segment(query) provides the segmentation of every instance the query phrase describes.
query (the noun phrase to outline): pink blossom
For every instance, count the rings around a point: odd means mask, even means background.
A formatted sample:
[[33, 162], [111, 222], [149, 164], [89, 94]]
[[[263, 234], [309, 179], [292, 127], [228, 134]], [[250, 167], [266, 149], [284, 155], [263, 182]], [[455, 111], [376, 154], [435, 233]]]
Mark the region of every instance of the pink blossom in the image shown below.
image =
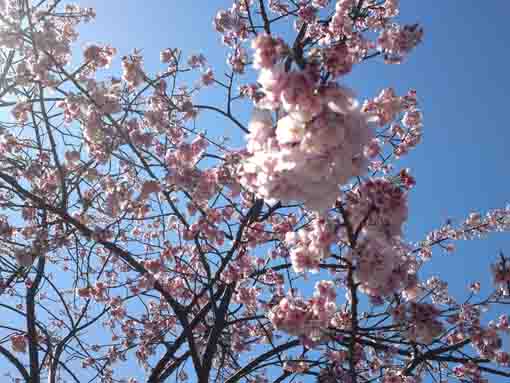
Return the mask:
[[323, 53], [324, 59], [324, 65], [326, 69], [334, 78], [348, 74], [352, 69], [355, 59], [346, 44], [338, 44], [331, 47], [324, 49]]
[[243, 181], [256, 193], [265, 199], [302, 200], [310, 209], [325, 210], [333, 204], [339, 192], [338, 186], [348, 181], [349, 177], [362, 174], [365, 170], [364, 146], [369, 142], [372, 133], [365, 123], [364, 117], [356, 107], [356, 102], [351, 98], [351, 94], [339, 87], [334, 91], [325, 91], [316, 95], [306, 96], [313, 100], [308, 106], [314, 105], [318, 101], [317, 111], [321, 111], [310, 123], [305, 119], [307, 115], [315, 113], [312, 109], [302, 110], [297, 119], [295, 112], [279, 119], [276, 129], [272, 132], [269, 116], [260, 119], [260, 111], [255, 116], [254, 125], [256, 133], [248, 135], [248, 146], [250, 153], [243, 165], [242, 175]]
[[175, 49], [168, 48], [160, 52], [160, 58], [161, 62], [168, 64], [170, 64], [177, 60], [177, 51], [179, 50]]
[[112, 61], [113, 57], [116, 53], [116, 49], [110, 46], [102, 46], [91, 44], [85, 48], [83, 53], [86, 61], [90, 63], [93, 68], [108, 68]]
[[417, 45], [420, 43], [423, 37], [423, 29], [417, 25], [419, 24], [402, 26], [395, 24], [391, 24], [381, 32], [377, 40], [378, 48], [385, 53], [385, 61], [388, 63], [400, 63], [405, 56]]
[[122, 76], [123, 80], [125, 80], [130, 88], [135, 88], [139, 86], [145, 79], [145, 75], [142, 68], [143, 63], [143, 59], [141, 55], [136, 51], [132, 55], [123, 57], [122, 62], [123, 75]]
[[211, 68], [207, 69], [201, 77], [201, 83], [205, 86], [209, 86], [213, 84], [214, 82], [214, 74]]
[[258, 69], [265, 68], [270, 68], [274, 65], [281, 59], [288, 49], [288, 48], [281, 38], [275, 38], [264, 33], [258, 35], [252, 42], [251, 47], [255, 50], [254, 61], [254, 68]]
[[33, 111], [32, 110], [32, 106], [31, 103], [24, 101], [20, 102], [17, 102], [15, 106], [11, 111], [11, 113], [14, 118], [18, 123], [23, 124], [27, 122], [29, 116], [29, 112]]
[[346, 194], [347, 208], [351, 225], [355, 231], [362, 229], [364, 231], [376, 231], [391, 237], [401, 235], [401, 227], [408, 215], [407, 198], [406, 194], [397, 186], [385, 179], [372, 179], [365, 182]]
[[15, 335], [11, 335], [10, 339], [11, 343], [11, 346], [14, 352], [25, 353], [27, 348], [27, 342], [26, 335], [22, 334], [17, 334]]
[[192, 68], [204, 67], [206, 65], [207, 61], [204, 55], [202, 54], [194, 54], [196, 55], [191, 55], [188, 60], [188, 65]]
[[20, 249], [15, 251], [15, 255], [16, 261], [20, 267], [30, 267], [34, 261], [34, 257], [31, 251], [27, 249]]

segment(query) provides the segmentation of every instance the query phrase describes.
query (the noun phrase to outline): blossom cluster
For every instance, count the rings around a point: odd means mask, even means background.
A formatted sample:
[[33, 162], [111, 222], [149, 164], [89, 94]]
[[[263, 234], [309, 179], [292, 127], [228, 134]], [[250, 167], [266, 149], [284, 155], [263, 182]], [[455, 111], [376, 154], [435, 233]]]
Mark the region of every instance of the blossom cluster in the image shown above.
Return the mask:
[[378, 304], [382, 303], [384, 298], [389, 298], [395, 293], [400, 292], [404, 292], [408, 300], [413, 300], [416, 296], [418, 291], [417, 287], [417, 264], [415, 258], [409, 255], [409, 248], [397, 239], [387, 240], [389, 239], [379, 236], [368, 236], [360, 242], [356, 248], [349, 253], [347, 257], [355, 266], [354, 276], [356, 280], [360, 285], [360, 291], [368, 295], [374, 304]]
[[339, 193], [339, 185], [346, 183], [351, 177], [363, 174], [366, 170], [366, 158], [364, 154], [364, 148], [373, 135], [351, 92], [343, 87], [331, 85], [319, 88], [315, 93], [307, 73], [296, 72], [279, 72], [274, 79], [266, 82], [266, 96], [276, 103], [281, 103], [288, 114], [280, 118], [274, 129], [270, 113], [266, 111], [256, 111], [249, 126], [248, 144], [247, 148], [249, 155], [245, 160], [241, 170], [242, 183], [262, 198], [286, 201], [303, 201], [310, 210], [323, 211], [332, 207]]
[[[480, 292], [480, 282], [472, 283], [470, 297], [460, 305], [448, 294], [448, 284], [436, 276], [420, 282], [420, 267], [437, 244], [452, 252], [452, 239], [477, 237], [489, 232], [510, 229], [510, 208], [493, 210], [485, 216], [475, 212], [456, 228], [450, 223], [432, 233], [417, 247], [405, 243], [403, 227], [409, 215], [408, 194], [416, 182], [408, 169], [393, 172], [391, 160], [407, 154], [421, 141], [423, 118], [414, 89], [401, 97], [390, 87], [361, 104], [344, 79], [366, 59], [382, 56], [387, 63], [400, 63], [424, 37], [419, 25], [400, 26], [392, 20], [399, 14], [398, 0], [365, 1], [347, 0], [234, 0], [232, 7], [217, 14], [213, 25], [228, 48], [227, 61], [232, 70], [224, 83], [202, 54], [192, 54], [182, 66], [180, 49], [164, 49], [159, 56], [165, 70], [152, 77], [140, 50], [120, 59], [118, 79], [101, 72], [114, 64], [115, 47], [94, 43], [83, 46], [82, 64], [71, 70], [71, 43], [77, 39], [76, 24], [95, 15], [92, 10], [43, 2], [29, 8], [30, 1], [0, 0], [0, 47], [9, 49], [2, 62], [4, 96], [20, 98], [5, 101], [14, 122], [0, 126], [0, 210], [0, 249], [6, 253], [0, 283], [3, 305], [30, 318], [26, 324], [3, 326], [3, 338], [20, 362], [16, 367], [23, 374], [24, 353], [41, 347], [71, 355], [72, 363], [52, 376], [63, 377], [76, 362], [103, 382], [125, 381], [136, 383], [135, 378], [117, 378], [111, 366], [132, 354], [154, 382], [173, 377], [183, 382], [194, 364], [202, 381], [233, 380], [268, 381], [265, 376], [252, 373], [277, 356], [286, 376], [311, 372], [319, 381], [379, 381], [385, 383], [417, 383], [423, 379], [426, 363], [445, 372], [445, 376], [483, 383], [477, 361], [510, 368], [510, 354], [503, 349], [503, 335], [510, 331], [508, 316], [484, 323], [480, 315], [490, 302], [505, 303], [510, 293], [510, 261], [503, 255], [491, 268], [496, 288], [486, 301], [471, 303]], [[194, 126], [201, 111], [216, 113], [248, 133], [246, 147], [233, 149], [227, 137], [216, 138]], [[226, 107], [195, 104], [196, 93], [213, 84], [226, 93]], [[245, 97], [256, 107], [246, 128], [234, 108]], [[298, 35], [291, 44], [275, 34], [284, 19], [291, 19]], [[90, 331], [104, 331], [112, 340], [97, 346], [80, 340], [90, 325]], [[198, 69], [199, 82], [188, 88], [176, 76]], [[38, 368], [42, 376], [62, 362], [56, 352]], [[300, 289], [308, 277], [316, 283], [312, 297], [306, 297]], [[242, 83], [242, 77], [251, 67], [258, 72], [257, 83]], [[66, 307], [59, 316], [45, 315], [62, 302]], [[442, 367], [450, 361], [462, 361], [456, 368]], [[278, 331], [300, 339], [287, 342]], [[249, 364], [239, 365], [249, 355]]]
[[337, 239], [334, 223], [325, 219], [319, 219], [312, 222], [308, 228], [296, 232], [292, 231], [287, 232], [285, 238], [285, 243], [290, 249], [290, 259], [295, 272], [300, 273], [307, 271], [315, 272], [319, 271], [319, 266], [321, 261], [329, 256], [331, 245], [335, 243]]
[[367, 180], [345, 194], [346, 208], [349, 218], [350, 223], [355, 231], [361, 230], [368, 235], [382, 235], [389, 238], [401, 235], [402, 224], [406, 221], [408, 214], [407, 197], [405, 192], [401, 188], [385, 178], [376, 178]]
[[439, 319], [440, 311], [434, 304], [411, 302], [404, 306], [399, 306], [393, 310], [393, 315], [395, 320], [407, 327], [406, 333], [408, 338], [417, 341], [429, 344], [433, 341], [433, 339], [444, 331], [444, 325]]
[[[454, 245], [449, 241], [456, 240], [468, 240], [481, 238], [492, 232], [500, 232], [510, 230], [510, 205], [503, 208], [499, 208], [490, 210], [484, 215], [478, 212], [473, 212], [462, 222], [456, 226], [450, 220], [443, 226], [429, 233], [419, 247], [420, 255], [424, 260], [430, 260], [432, 253], [432, 246], [439, 245], [450, 251], [454, 249]], [[497, 271], [498, 267], [494, 267], [493, 273]]]
[[275, 328], [283, 330], [292, 335], [305, 337], [315, 341], [322, 337], [322, 329], [328, 326], [336, 310], [336, 293], [334, 284], [330, 281], [319, 281], [315, 287], [314, 296], [308, 300], [290, 295], [282, 299], [271, 311], [268, 315], [268, 317]]

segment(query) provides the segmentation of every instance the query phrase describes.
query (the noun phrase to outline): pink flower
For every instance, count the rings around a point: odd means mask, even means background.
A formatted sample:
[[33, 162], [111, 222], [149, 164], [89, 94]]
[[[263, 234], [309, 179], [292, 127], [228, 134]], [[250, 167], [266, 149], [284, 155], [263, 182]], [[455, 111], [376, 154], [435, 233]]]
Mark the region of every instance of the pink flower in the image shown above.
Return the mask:
[[257, 36], [252, 42], [251, 47], [255, 50], [254, 61], [254, 68], [258, 69], [265, 68], [269, 69], [278, 62], [288, 49], [288, 48], [282, 39], [273, 37], [273, 36], [262, 33]]
[[348, 74], [352, 69], [355, 59], [354, 55], [350, 51], [346, 44], [338, 44], [331, 47], [324, 49], [323, 53], [324, 61], [324, 65], [326, 69], [334, 78]]
[[[408, 215], [407, 198], [406, 194], [397, 186], [385, 179], [372, 179], [365, 182], [346, 194], [347, 205], [346, 209], [349, 213], [350, 222], [354, 230], [373, 231], [379, 232], [390, 237], [401, 235], [401, 227]], [[358, 227], [363, 224], [362, 228]]]
[[32, 104], [28, 102], [17, 102], [13, 109], [12, 107], [11, 113], [14, 118], [18, 123], [23, 124], [27, 122], [29, 114], [32, 110]]
[[15, 335], [11, 335], [10, 340], [11, 340], [11, 344], [13, 351], [21, 353], [25, 353], [27, 348], [27, 340], [25, 335], [23, 334], [19, 334]]
[[140, 85], [145, 79], [145, 75], [142, 68], [143, 63], [143, 59], [141, 55], [140, 56], [136, 50], [132, 55], [123, 57], [122, 61], [122, 65], [123, 73], [122, 77], [128, 84], [129, 88], [133, 89]]
[[[339, 193], [338, 186], [347, 182], [350, 177], [364, 173], [366, 163], [364, 148], [371, 138], [372, 132], [365, 123], [365, 118], [359, 111], [351, 92], [339, 87], [327, 86], [316, 94], [304, 90], [300, 96], [296, 89], [288, 93], [282, 89], [282, 99], [298, 103], [291, 107], [292, 111], [278, 121], [276, 129], [272, 130], [272, 123], [268, 114], [263, 118], [258, 111], [254, 116], [252, 133], [248, 136], [248, 151], [250, 155], [246, 158], [241, 171], [242, 182], [258, 195], [266, 199], [290, 201], [296, 200], [305, 202], [307, 207], [322, 212], [333, 205]], [[262, 85], [276, 91], [282, 84], [277, 84], [278, 80], [269, 80]], [[315, 116], [312, 121], [308, 120], [311, 116]]]
[[160, 58], [161, 62], [168, 64], [172, 63], [177, 60], [178, 49], [174, 49], [168, 48], [160, 52]]
[[156, 194], [160, 192], [161, 190], [161, 185], [159, 182], [155, 181], [145, 181], [142, 186], [138, 200], [143, 200], [147, 199], [150, 195], [151, 194], [156, 193]]
[[405, 56], [415, 47], [420, 43], [423, 37], [423, 29], [417, 25], [419, 24], [402, 26], [395, 24], [390, 24], [389, 26], [382, 30], [377, 40], [378, 48], [385, 53], [385, 61], [388, 63], [400, 63]]
[[116, 49], [110, 46], [102, 46], [91, 44], [85, 48], [83, 54], [86, 61], [90, 63], [93, 68], [108, 68], [112, 61], [113, 57], [116, 53]]
[[208, 68], [205, 72], [201, 77], [201, 83], [205, 86], [209, 86], [213, 84], [214, 84], [214, 74], [212, 70], [212, 69]]
[[193, 54], [195, 55], [191, 55], [188, 60], [188, 66], [189, 64], [191, 68], [196, 68], [203, 67], [206, 65], [207, 61], [204, 55], [202, 54]]
[[17, 262], [19, 266], [26, 267], [30, 267], [32, 264], [34, 260], [34, 256], [33, 256], [32, 252], [26, 249], [20, 249], [15, 251], [15, 255], [16, 261]]

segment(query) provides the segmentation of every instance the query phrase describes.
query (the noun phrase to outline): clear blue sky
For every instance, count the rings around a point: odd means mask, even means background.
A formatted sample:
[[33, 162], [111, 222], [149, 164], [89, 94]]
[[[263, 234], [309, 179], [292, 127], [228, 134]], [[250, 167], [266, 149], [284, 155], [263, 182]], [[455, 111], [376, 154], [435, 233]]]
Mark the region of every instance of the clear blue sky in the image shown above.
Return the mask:
[[[412, 193], [410, 208], [411, 217], [406, 228], [409, 240], [419, 240], [430, 230], [439, 226], [448, 218], [461, 220], [474, 209], [485, 211], [490, 208], [503, 207], [510, 199], [508, 176], [510, 157], [507, 147], [510, 143], [510, 130], [508, 124], [510, 78], [508, 74], [510, 37], [507, 26], [510, 7], [509, 1], [437, 1], [407, 0], [401, 2], [401, 21], [405, 23], [419, 22], [425, 29], [424, 41], [403, 65], [389, 66], [378, 60], [358, 67], [347, 80], [362, 99], [374, 96], [382, 87], [393, 86], [401, 93], [412, 87], [417, 89], [424, 114], [424, 142], [406, 160], [396, 164], [411, 168], [417, 180], [417, 186]], [[164, 69], [158, 64], [160, 50], [169, 47], [183, 49], [185, 55], [196, 52], [204, 53], [220, 74], [225, 68], [225, 51], [212, 27], [212, 19], [218, 9], [229, 7], [231, 2], [224, 0], [207, 1], [201, 0], [176, 1], [172, 0], [79, 0], [78, 5], [95, 7], [98, 15], [95, 23], [81, 27], [81, 43], [91, 41], [109, 43], [118, 48], [120, 57], [135, 48], [142, 48], [147, 66], [153, 70]], [[488, 283], [489, 262], [495, 259], [499, 250], [510, 252], [510, 234], [492, 234], [488, 240], [458, 243], [458, 251], [452, 255], [444, 255], [438, 250], [429, 268], [448, 280], [452, 291], [461, 294], [466, 292], [466, 281], [480, 280]], [[214, 123], [214, 129], [221, 129], [220, 120], [213, 120], [206, 116], [198, 121], [206, 125]], [[117, 60], [117, 74], [121, 70]], [[246, 120], [246, 114], [241, 114], [241, 119]]]

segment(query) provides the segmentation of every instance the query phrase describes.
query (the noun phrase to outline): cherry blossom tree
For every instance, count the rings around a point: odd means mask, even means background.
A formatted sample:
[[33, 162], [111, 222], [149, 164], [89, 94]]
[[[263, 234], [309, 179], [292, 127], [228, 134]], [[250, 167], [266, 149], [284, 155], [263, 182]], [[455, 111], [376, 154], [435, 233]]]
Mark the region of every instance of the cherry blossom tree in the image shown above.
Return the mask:
[[[187, 56], [178, 48], [162, 49], [160, 72], [148, 73], [140, 49], [122, 58], [122, 72], [111, 66], [115, 47], [90, 43], [73, 56], [79, 25], [94, 20], [95, 11], [55, 0], [1, 0], [0, 5], [0, 272], [0, 352], [2, 368], [12, 382], [270, 382], [312, 381], [356, 383], [487, 382], [494, 377], [510, 378], [510, 357], [502, 340], [510, 328], [510, 317], [493, 314], [510, 301], [510, 260], [504, 256], [487, 268], [495, 281], [491, 293], [482, 297], [479, 283], [473, 283], [468, 299], [458, 300], [448, 294], [446, 282], [437, 278], [421, 279], [422, 267], [432, 261], [434, 249], [452, 250], [454, 241], [510, 229], [510, 207], [469, 215], [461, 225], [445, 224], [416, 243], [407, 242], [402, 228], [409, 215], [408, 197], [416, 183], [410, 170], [398, 166], [398, 160], [419, 145], [422, 135], [422, 112], [415, 89], [399, 95], [389, 87], [374, 95], [361, 95], [345, 86], [346, 75], [369, 60], [405, 65], [405, 59], [424, 37], [421, 26], [398, 24], [399, 0], [235, 0], [230, 9], [219, 10], [212, 23], [227, 49], [228, 74], [210, 66], [202, 54]], [[246, 141], [240, 146], [195, 122], [200, 113], [216, 113]], [[224, 99], [207, 105], [195, 102], [199, 93], [206, 94], [212, 85], [224, 91]], [[250, 117], [237, 112], [242, 104], [251, 108]]]

